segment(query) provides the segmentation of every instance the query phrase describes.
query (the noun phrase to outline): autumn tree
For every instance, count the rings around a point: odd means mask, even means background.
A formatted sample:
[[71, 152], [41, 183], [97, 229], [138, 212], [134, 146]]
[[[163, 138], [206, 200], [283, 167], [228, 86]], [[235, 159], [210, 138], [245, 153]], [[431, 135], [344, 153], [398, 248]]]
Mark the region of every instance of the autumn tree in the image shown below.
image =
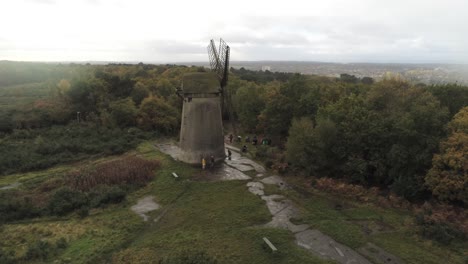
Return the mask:
[[435, 196], [443, 200], [460, 201], [468, 205], [468, 107], [464, 107], [457, 113], [449, 124], [449, 136], [447, 140], [441, 143], [439, 154], [434, 155], [432, 162], [432, 166], [425, 178], [425, 183]]
[[164, 134], [169, 134], [173, 133], [178, 129], [179, 125], [179, 114], [177, 110], [171, 106], [158, 96], [151, 96], [144, 99], [141, 104], [140, 108], [138, 112], [137, 122], [137, 126], [145, 130], [151, 130], [160, 132]]

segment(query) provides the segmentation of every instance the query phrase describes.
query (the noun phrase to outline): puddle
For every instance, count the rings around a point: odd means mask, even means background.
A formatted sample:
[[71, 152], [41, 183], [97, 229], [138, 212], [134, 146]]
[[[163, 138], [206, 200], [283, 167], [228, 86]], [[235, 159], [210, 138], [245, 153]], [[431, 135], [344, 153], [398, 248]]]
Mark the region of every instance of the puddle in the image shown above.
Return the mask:
[[225, 164], [220, 164], [212, 168], [208, 168], [205, 170], [199, 170], [201, 171], [191, 178], [196, 181], [219, 181], [242, 180], [249, 180], [252, 178], [240, 171], [228, 166]]
[[[241, 180], [248, 180], [252, 178], [244, 173], [244, 171], [257, 170], [264, 170], [264, 168], [258, 164], [252, 161], [242, 157], [238, 152], [232, 151], [232, 160], [225, 160], [225, 163], [218, 164], [211, 168], [207, 167], [206, 170], [200, 170], [200, 173], [193, 177], [194, 180], [209, 181], [218, 181]], [[154, 145], [162, 152], [169, 155], [177, 161], [182, 153], [182, 150], [174, 143], [159, 143]], [[232, 147], [228, 147], [232, 149]]]
[[310, 227], [306, 224], [298, 225], [291, 223], [290, 219], [296, 217], [300, 214], [297, 209], [294, 205], [291, 200], [286, 199], [281, 195], [271, 195], [269, 196], [262, 196], [261, 198], [266, 201], [266, 205], [273, 217], [271, 221], [264, 226], [278, 228], [280, 228], [288, 230], [294, 233], [306, 230]]
[[156, 210], [160, 208], [160, 205], [156, 203], [153, 199], [154, 199], [154, 196], [147, 196], [143, 198], [138, 200], [137, 204], [131, 207], [131, 210], [136, 213], [142, 217], [144, 221], [148, 221], [149, 217], [149, 216], [145, 214], [151, 211]]
[[277, 185], [280, 189], [281, 190], [283, 190], [287, 188], [287, 187], [286, 183], [282, 180], [282, 178], [276, 175], [274, 175], [265, 178], [261, 180], [260, 181], [265, 184], [273, 185]]
[[247, 182], [248, 189], [250, 192], [256, 195], [263, 196], [264, 194], [264, 185], [262, 183], [258, 182], [249, 182], [248, 184]]

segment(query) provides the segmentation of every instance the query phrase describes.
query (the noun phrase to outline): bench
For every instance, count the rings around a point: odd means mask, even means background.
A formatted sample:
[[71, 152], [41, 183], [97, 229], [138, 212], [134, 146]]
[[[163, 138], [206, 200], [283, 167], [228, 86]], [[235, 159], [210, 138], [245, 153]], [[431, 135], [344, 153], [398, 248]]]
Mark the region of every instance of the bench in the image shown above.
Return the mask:
[[263, 237], [264, 242], [269, 246], [272, 251], [273, 252], [277, 251], [277, 248], [265, 237]]

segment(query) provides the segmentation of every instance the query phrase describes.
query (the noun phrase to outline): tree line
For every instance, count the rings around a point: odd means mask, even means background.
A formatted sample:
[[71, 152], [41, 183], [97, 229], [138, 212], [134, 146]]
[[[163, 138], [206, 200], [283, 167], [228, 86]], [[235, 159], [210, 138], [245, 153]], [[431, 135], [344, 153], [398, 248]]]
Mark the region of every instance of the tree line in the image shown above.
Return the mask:
[[413, 200], [428, 199], [431, 195], [442, 200], [466, 204], [468, 200], [468, 139], [468, 87], [455, 84], [436, 85], [412, 84], [396, 76], [389, 76], [377, 82], [368, 77], [360, 78], [343, 73], [339, 78], [295, 74], [285, 81], [264, 82], [262, 78], [245, 80], [234, 77], [230, 87], [234, 102], [234, 110], [239, 123], [248, 132], [272, 137], [284, 155], [277, 156], [277, 162], [286, 162], [290, 170], [303, 175], [338, 178], [366, 186], [378, 186]]

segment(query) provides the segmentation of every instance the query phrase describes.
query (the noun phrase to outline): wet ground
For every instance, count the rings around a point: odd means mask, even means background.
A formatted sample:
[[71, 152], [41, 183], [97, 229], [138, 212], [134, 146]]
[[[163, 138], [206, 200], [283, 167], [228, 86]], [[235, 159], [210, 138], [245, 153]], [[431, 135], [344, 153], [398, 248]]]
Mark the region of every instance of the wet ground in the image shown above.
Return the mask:
[[147, 196], [143, 198], [138, 200], [137, 204], [131, 207], [131, 210], [138, 214], [139, 215], [143, 218], [143, 221], [148, 221], [149, 217], [146, 213], [150, 212], [151, 211], [156, 210], [160, 208], [160, 205], [155, 202], [154, 200], [154, 196]]
[[[252, 178], [244, 173], [245, 172], [255, 170], [259, 172], [265, 172], [264, 167], [257, 163], [240, 155], [237, 148], [229, 147], [232, 151], [232, 155], [231, 160], [226, 159], [225, 162], [216, 164], [212, 169], [208, 164], [206, 169], [196, 176], [196, 180], [216, 181], [233, 180], [248, 180]], [[159, 143], [154, 146], [162, 152], [169, 155], [176, 160], [178, 160], [182, 152], [180, 148], [173, 143]]]
[[[293, 202], [280, 194], [265, 195], [264, 189], [265, 185], [275, 185], [281, 190], [287, 189], [288, 185], [280, 176], [268, 174], [264, 167], [252, 160], [240, 154], [240, 150], [230, 145], [225, 146], [231, 150], [232, 154], [231, 160], [226, 159], [224, 163], [218, 164], [213, 168], [210, 168], [196, 176], [197, 180], [219, 181], [230, 180], [251, 180], [245, 185], [250, 192], [265, 201], [266, 205], [272, 216], [272, 220], [264, 225], [267, 227], [279, 228], [288, 230], [294, 234], [297, 245], [322, 258], [333, 260], [339, 263], [348, 264], [358, 263], [363, 264], [370, 264], [371, 262], [361, 255], [367, 256], [375, 262], [388, 264], [393, 263], [402, 264], [401, 260], [373, 244], [369, 244], [359, 249], [359, 253], [344, 245], [337, 242], [332, 238], [315, 229], [309, 229], [309, 225], [305, 224], [294, 225], [290, 220], [293, 218], [300, 218], [299, 211]], [[155, 146], [161, 151], [171, 156], [177, 160], [181, 152], [179, 148], [172, 143], [156, 144]], [[256, 176], [254, 179], [244, 173], [253, 171]]]

